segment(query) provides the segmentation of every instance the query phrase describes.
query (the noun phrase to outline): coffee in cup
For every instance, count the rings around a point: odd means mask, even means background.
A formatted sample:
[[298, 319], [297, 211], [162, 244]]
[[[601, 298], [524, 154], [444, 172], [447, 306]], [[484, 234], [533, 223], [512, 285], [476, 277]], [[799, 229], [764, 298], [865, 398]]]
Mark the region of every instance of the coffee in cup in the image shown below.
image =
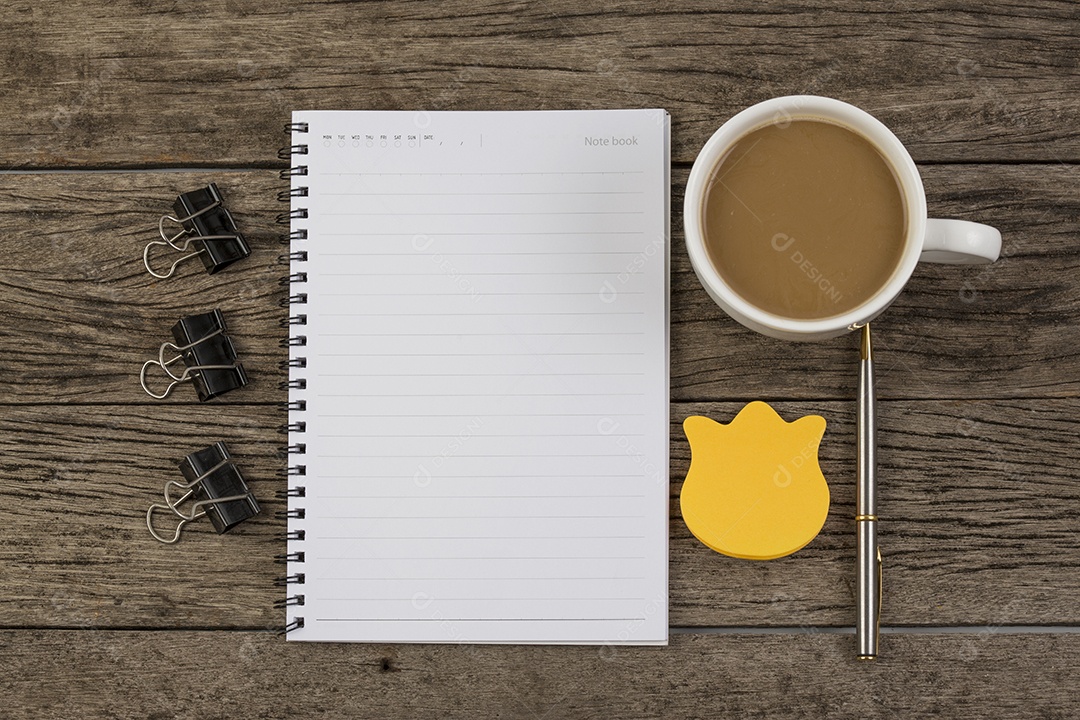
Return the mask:
[[687, 186], [684, 209], [687, 248], [695, 271], [707, 292], [728, 314], [747, 327], [778, 338], [801, 340], [822, 339], [839, 335], [872, 320], [896, 298], [920, 260], [949, 263], [983, 263], [996, 261], [1001, 247], [1000, 233], [992, 227], [964, 221], [927, 219], [925, 193], [919, 173], [903, 145], [882, 123], [858, 108], [837, 100], [814, 96], [791, 96], [766, 101], [736, 114], [713, 135], [696, 158]]
[[905, 242], [906, 226], [903, 193], [885, 158], [868, 140], [848, 128], [820, 120], [802, 119], [762, 126], [737, 140], [716, 168], [704, 201], [703, 214], [705, 247], [711, 263], [729, 286], [749, 303], [778, 316], [800, 319], [826, 318], [847, 312], [866, 302], [884, 286], [900, 264]]

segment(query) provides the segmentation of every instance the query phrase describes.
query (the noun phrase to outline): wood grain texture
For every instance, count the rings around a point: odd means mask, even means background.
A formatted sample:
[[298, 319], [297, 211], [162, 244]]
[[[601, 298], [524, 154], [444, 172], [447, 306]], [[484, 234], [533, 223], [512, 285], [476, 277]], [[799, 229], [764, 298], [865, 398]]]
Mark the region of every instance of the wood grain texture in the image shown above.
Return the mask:
[[1079, 160], [1072, 130], [1080, 119], [1080, 17], [1069, 2], [887, 3], [859, 9], [847, 3], [768, 2], [751, 6], [709, 0], [624, 2], [603, 8], [585, 8], [569, 0], [499, 3], [394, 1], [354, 3], [246, 0], [185, 2], [161, 8], [138, 1], [75, 3], [17, 1], [0, 27], [0, 113], [16, 120], [0, 138], [0, 164], [9, 167], [261, 166], [271, 162], [292, 109], [500, 109], [665, 107], [673, 113], [674, 159], [689, 162], [710, 134], [737, 110], [773, 96], [804, 93], [832, 96], [855, 103], [882, 118], [922, 161]]
[[[278, 476], [286, 461], [277, 453], [285, 444], [277, 429], [286, 415], [272, 407], [222, 406], [218, 408], [86, 406], [82, 407], [28, 406], [0, 419], [0, 496], [8, 510], [0, 548], [4, 561], [4, 591], [0, 595], [0, 623], [4, 626], [52, 625], [83, 628], [118, 626], [145, 627], [280, 627], [283, 612], [271, 606], [281, 594], [273, 585], [274, 578], [285, 573], [272, 557], [285, 552], [285, 542], [277, 537], [285, 528], [285, 521], [274, 518], [287, 505], [274, 496], [286, 484]], [[224, 439], [261, 507], [261, 513], [223, 537], [216, 535], [207, 520], [188, 524], [179, 545], [164, 545], [152, 539], [144, 523], [148, 506], [161, 501], [164, 482], [183, 479], [176, 467], [187, 454]], [[167, 535], [176, 524], [160, 514], [157, 527]]]
[[13, 718], [67, 718], [76, 707], [80, 716], [138, 720], [183, 717], [222, 720], [237, 718], [531, 718], [700, 718], [859, 719], [965, 717], [1058, 720], [1073, 716], [1078, 695], [1074, 678], [1080, 670], [1080, 635], [886, 635], [882, 644], [884, 656], [873, 663], [855, 661], [851, 635], [675, 635], [669, 648], [438, 646], [388, 646], [294, 643], [264, 633], [23, 631], [0, 633], [4, 671], [0, 676], [0, 691]]
[[[286, 356], [277, 343], [287, 334], [278, 324], [288, 312], [277, 304], [282, 297], [279, 232], [273, 218], [282, 206], [274, 199], [280, 183], [273, 171], [0, 175], [0, 309], [7, 321], [0, 324], [0, 370], [10, 381], [0, 386], [0, 403], [153, 403], [138, 386], [138, 369], [169, 336], [169, 328], [182, 316], [221, 306], [252, 383], [214, 404], [281, 401], [279, 361]], [[885, 398], [1074, 397], [1080, 390], [1080, 301], [1074, 286], [1080, 262], [1076, 225], [1080, 212], [1080, 166], [957, 165], [923, 167], [932, 215], [982, 220], [1001, 228], [1004, 238], [1003, 259], [990, 267], [921, 266], [903, 294], [876, 325], [879, 394]], [[732, 322], [705, 294], [690, 267], [682, 237], [681, 205], [686, 169], [676, 172], [672, 224], [672, 398], [681, 402], [764, 398], [841, 399], [854, 397], [854, 337], [799, 345], [761, 337]], [[253, 256], [211, 277], [197, 263], [185, 265], [174, 279], [158, 280], [145, 273], [141, 258], [142, 247], [157, 236], [156, 223], [178, 193], [216, 180], [253, 248]], [[194, 403], [193, 390], [182, 386], [166, 404]]]
[[[285, 593], [271, 584], [281, 570], [271, 559], [284, 551], [284, 521], [273, 516], [286, 505], [273, 496], [285, 483], [279, 479], [282, 413], [273, 407], [224, 405], [211, 411], [202, 407], [20, 406], [7, 408], [0, 422], [0, 501], [6, 509], [0, 545], [5, 591], [0, 594], [0, 627], [260, 628], [281, 626], [284, 613], [271, 607]], [[1080, 488], [1073, 480], [1080, 471], [1080, 400], [1028, 401], [891, 401], [880, 404], [880, 528], [887, 580], [882, 622], [888, 625], [1032, 625], [1080, 623], [1075, 597], [1080, 590], [1080, 518], [1067, 509], [1080, 505]], [[830, 423], [819, 456], [832, 493], [832, 509], [820, 536], [795, 556], [771, 562], [737, 561], [711, 552], [692, 537], [681, 518], [677, 497], [690, 460], [680, 422], [691, 414], [702, 414], [727, 423], [741, 403], [675, 404], [672, 410], [670, 615], [673, 626], [851, 626], [854, 622], [854, 402], [776, 402], [775, 407], [789, 420], [808, 413], [821, 413]], [[164, 480], [180, 478], [175, 466], [187, 453], [225, 438], [264, 512], [226, 536], [216, 536], [207, 522], [191, 524], [179, 546], [163, 546], [150, 538], [143, 523], [147, 505], [159, 500]]]
[[[1080, 306], [1078, 300], [1080, 189], [1080, 14], [1071, 2], [765, 2], [629, 0], [601, 8], [563, 0], [478, 2], [241, 0], [185, 2], [13, 0], [0, 28], [0, 294], [0, 629], [0, 718], [483, 717], [1068, 718], [1077, 714], [1080, 634], [997, 634], [1009, 625], [1080, 625], [1074, 599], [1080, 589], [1080, 488]], [[684, 628], [667, 648], [320, 645], [286, 642], [267, 631], [282, 622], [273, 556], [283, 551], [279, 469], [281, 318], [276, 215], [281, 127], [292, 109], [538, 109], [660, 106], [673, 118], [671, 623]], [[1004, 258], [989, 268], [923, 267], [876, 327], [879, 378], [882, 542], [886, 562], [883, 656], [876, 664], [856, 663], [852, 635], [816, 631], [854, 623], [854, 337], [800, 346], [761, 338], [731, 322], [704, 294], [689, 268], [681, 235], [681, 195], [690, 162], [709, 135], [734, 112], [762, 99], [792, 93], [827, 94], [862, 106], [891, 126], [921, 165], [932, 214], [990, 222], [1004, 231]], [[747, 399], [769, 398], [786, 418], [817, 411], [830, 421], [820, 455], [834, 500], [823, 534], [791, 559], [755, 564], [717, 556], [692, 539], [679, 515], [678, 492], [690, 458], [680, 421], [695, 412], [727, 421]], [[263, 514], [223, 537], [197, 522], [179, 546], [165, 547], [148, 537], [143, 515], [185, 454], [224, 437], [263, 506]], [[198, 406], [189, 388], [158, 404], [138, 389], [137, 373], [181, 315], [222, 307], [252, 383], [214, 403]], [[139, 257], [176, 194], [216, 179], [254, 250], [253, 257], [214, 277], [191, 265], [171, 280], [153, 280]], [[715, 626], [765, 629], [778, 635], [700, 633]], [[38, 169], [129, 169], [116, 173], [27, 174]], [[956, 634], [933, 634], [937, 625], [963, 626]], [[162, 167], [201, 171], [130, 172]]]
[[[287, 354], [277, 345], [287, 334], [278, 324], [288, 314], [277, 302], [287, 294], [277, 281], [287, 272], [277, 257], [289, 250], [278, 241], [281, 228], [273, 220], [281, 208], [274, 198], [280, 185], [274, 172], [254, 173], [201, 173], [14, 175], [0, 176], [0, 232], [4, 233], [0, 306], [6, 321], [0, 325], [0, 340], [7, 349], [0, 368], [11, 380], [0, 392], [3, 402], [83, 402], [154, 403], [139, 387], [138, 373], [143, 362], [156, 356], [161, 343], [172, 340], [170, 329], [180, 317], [221, 307], [252, 384], [223, 400], [245, 395], [247, 400], [283, 400], [276, 384], [284, 377], [277, 365]], [[252, 256], [217, 274], [207, 275], [198, 259], [182, 264], [173, 278], [159, 280], [146, 273], [142, 259], [144, 245], [158, 238], [157, 222], [180, 193], [199, 188], [216, 179], [231, 211], [253, 250]], [[151, 257], [158, 269], [167, 268], [180, 254], [158, 249]], [[196, 402], [195, 392], [188, 386], [178, 388], [168, 402]]]

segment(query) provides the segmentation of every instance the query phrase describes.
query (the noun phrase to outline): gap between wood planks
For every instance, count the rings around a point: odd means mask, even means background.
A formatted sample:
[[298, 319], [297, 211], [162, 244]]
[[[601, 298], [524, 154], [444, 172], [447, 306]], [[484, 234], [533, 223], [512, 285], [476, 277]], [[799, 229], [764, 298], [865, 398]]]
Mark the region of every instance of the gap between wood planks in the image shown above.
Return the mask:
[[[210, 171], [227, 173], [256, 172], [285, 169], [286, 165], [276, 162], [269, 162], [237, 167], [219, 167], [212, 164], [176, 166], [143, 166], [139, 165], [71, 168], [32, 167], [13, 169], [0, 169], [0, 175], [98, 174], [167, 173], [203, 173]], [[1080, 158], [1038, 160], [1010, 159], [987, 161], [953, 160], [933, 161], [918, 161], [917, 166], [946, 166], [975, 165], [990, 166], [994, 165], [1007, 166], [1031, 165], [1036, 166], [1071, 166], [1080, 165]], [[673, 161], [670, 166], [674, 169], [691, 169], [693, 162]]]
[[[881, 626], [880, 633], [888, 635], [1019, 635], [1042, 634], [1080, 634], [1080, 625], [952, 625], [948, 626]], [[854, 635], [856, 629], [852, 626], [701, 626], [673, 626], [669, 628], [669, 635]], [[122, 626], [97, 627], [82, 625], [56, 625], [42, 626], [0, 625], [0, 632], [11, 631], [68, 631], [79, 630], [113, 632], [141, 632], [156, 633], [179, 632], [277, 632], [261, 625], [227, 627], [201, 626], [172, 626], [166, 627]]]
[[[195, 401], [180, 401], [165, 403], [158, 401], [148, 400], [123, 402], [107, 401], [56, 401], [0, 402], [0, 408], [23, 408], [69, 406], [79, 407], [155, 408], [166, 407], [218, 408], [235, 407], [256, 407], [283, 408], [285, 401], [257, 401], [247, 402], [237, 401], [206, 404]], [[732, 403], [760, 401], [772, 404], [793, 403], [808, 405], [816, 403], [827, 404], [854, 402], [854, 398], [813, 398], [782, 396], [766, 396], [756, 395], [730, 395], [721, 400], [710, 398], [682, 398], [670, 402], [681, 405]], [[1075, 399], [1077, 395], [1058, 396], [988, 396], [947, 398], [947, 402], [974, 402], [978, 403], [1011, 402], [1032, 402], [1059, 401]], [[910, 404], [931, 404], [944, 402], [940, 398], [877, 395], [878, 402], [900, 402]]]

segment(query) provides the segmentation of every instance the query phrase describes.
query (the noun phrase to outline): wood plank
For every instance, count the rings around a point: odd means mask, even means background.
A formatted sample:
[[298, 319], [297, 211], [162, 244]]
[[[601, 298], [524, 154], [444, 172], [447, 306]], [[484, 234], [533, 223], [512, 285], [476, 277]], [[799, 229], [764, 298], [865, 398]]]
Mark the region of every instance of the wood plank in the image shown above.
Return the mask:
[[299, 15], [291, 2], [194, 3], [159, 12], [100, 0], [76, 5], [54, 0], [13, 8], [1, 29], [0, 113], [14, 121], [0, 140], [0, 164], [10, 167], [266, 166], [282, 142], [281, 127], [291, 109], [494, 109], [666, 107], [673, 113], [674, 159], [689, 162], [714, 129], [737, 110], [769, 97], [805, 93], [834, 96], [867, 108], [894, 129], [920, 161], [1080, 160], [1071, 130], [1080, 118], [1080, 20], [1070, 2], [966, 2], [943, 8], [929, 2], [855, 9], [847, 3], [774, 3], [749, 9], [699, 0], [679, 4], [639, 1], [587, 11], [571, 0], [477, 4], [466, 0], [441, 3], [312, 3]]
[[0, 633], [5, 669], [0, 678], [6, 708], [19, 718], [91, 717], [138, 718], [174, 716], [209, 718], [260, 717], [378, 718], [585, 717], [652, 718], [664, 717], [875, 718], [950, 716], [1021, 719], [1070, 717], [1079, 698], [1074, 679], [1080, 668], [1080, 638], [1075, 634], [890, 635], [882, 639], [884, 656], [874, 663], [856, 662], [850, 635], [676, 635], [668, 648], [441, 646], [389, 646], [293, 643], [265, 633], [20, 631]]
[[[1072, 424], [1074, 399], [1033, 401], [891, 401], [878, 405], [879, 535], [884, 558], [882, 620], [886, 625], [1003, 624], [1072, 624], [1080, 617], [1060, 606], [1060, 584], [1080, 562], [1080, 520], [1063, 508], [1073, 507], [1080, 450]], [[689, 465], [689, 447], [678, 425], [688, 415], [701, 414], [727, 423], [742, 404], [674, 404], [672, 414], [672, 531], [670, 567], [673, 623], [689, 625], [854, 625], [855, 402], [843, 403], [772, 403], [787, 420], [813, 413], [823, 415], [829, 424], [819, 453], [822, 470], [830, 485], [832, 504], [823, 531], [810, 545], [789, 558], [761, 563], [734, 561], [707, 550], [692, 538], [681, 519], [676, 500]]]
[[[285, 483], [278, 479], [281, 413], [272, 407], [223, 405], [213, 410], [199, 407], [17, 406], [7, 408], [0, 424], [0, 502], [7, 509], [0, 558], [6, 590], [0, 597], [0, 626], [249, 628], [280, 626], [284, 614], [270, 606], [284, 593], [271, 584], [282, 568], [271, 561], [285, 546], [276, 537], [285, 527], [273, 514], [285, 506], [273, 496]], [[1073, 480], [1080, 471], [1080, 399], [1029, 401], [889, 401], [880, 406], [881, 541], [885, 558], [884, 622], [889, 625], [1000, 624], [1078, 624], [1080, 612], [1073, 600], [1080, 589], [1080, 518], [1066, 510], [1080, 503], [1080, 489]], [[829, 424], [820, 453], [823, 471], [832, 488], [832, 509], [821, 536], [794, 556], [766, 563], [739, 561], [713, 554], [692, 537], [681, 519], [677, 498], [690, 460], [680, 423], [687, 415], [702, 414], [727, 422], [742, 404], [675, 404], [672, 409], [670, 614], [674, 626], [851, 626], [854, 622], [854, 402], [779, 402], [774, 405], [789, 420], [807, 413], [823, 413]], [[207, 523], [193, 523], [178, 546], [162, 546], [147, 535], [143, 517], [184, 454], [225, 438], [265, 511], [226, 536], [216, 536]]]
[[[1080, 211], [1080, 167], [958, 165], [922, 168], [930, 215], [985, 222], [1002, 230], [1003, 256], [996, 264], [968, 267], [922, 264], [896, 301], [874, 325], [878, 396], [894, 398], [1035, 397], [1073, 397], [1080, 389], [1073, 369], [1080, 360], [1075, 351], [1080, 335], [1080, 302], [1075, 291], [1080, 260], [1075, 219]], [[859, 343], [855, 334], [819, 343], [792, 343], [759, 336], [731, 321], [701, 289], [690, 268], [681, 231], [682, 216], [673, 217], [672, 278], [672, 399], [687, 401], [768, 398], [854, 398], [853, 360]], [[682, 185], [675, 185], [673, 208], [682, 208]]]
[[[0, 365], [14, 381], [0, 385], [0, 403], [83, 402], [152, 403], [138, 386], [140, 363], [152, 356], [180, 315], [222, 307], [252, 384], [221, 399], [220, 403], [281, 401], [279, 361], [284, 358], [280, 277], [276, 190], [280, 183], [272, 171], [218, 172], [179, 173], [31, 174], [0, 175], [0, 310], [8, 320], [0, 326], [5, 352]], [[1006, 238], [1001, 262], [982, 267], [928, 266], [919, 268], [909, 286], [877, 326], [879, 393], [886, 398], [1076, 396], [1080, 389], [1080, 304], [1074, 291], [1080, 260], [1074, 220], [1080, 212], [1080, 166], [959, 165], [923, 167], [932, 214], [982, 220], [1000, 227]], [[704, 293], [690, 268], [682, 238], [681, 205], [686, 169], [676, 172], [673, 202], [672, 295], [672, 397], [680, 402], [764, 398], [842, 399], [854, 396], [854, 337], [813, 344], [788, 343], [757, 336], [728, 319]], [[177, 193], [203, 185], [216, 179], [254, 250], [252, 257], [216, 275], [208, 277], [196, 263], [169, 280], [155, 280], [142, 269], [141, 248], [157, 235], [155, 224]], [[192, 390], [182, 387], [167, 404], [195, 402]]]

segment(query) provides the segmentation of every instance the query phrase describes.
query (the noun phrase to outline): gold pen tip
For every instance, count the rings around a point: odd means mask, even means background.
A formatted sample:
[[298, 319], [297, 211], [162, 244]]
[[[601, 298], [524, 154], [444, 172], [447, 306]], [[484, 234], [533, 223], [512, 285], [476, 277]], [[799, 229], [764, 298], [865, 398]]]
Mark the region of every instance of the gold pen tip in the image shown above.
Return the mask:
[[860, 356], [862, 360], [872, 360], [872, 349], [870, 327], [868, 322], [862, 329], [861, 339]]

